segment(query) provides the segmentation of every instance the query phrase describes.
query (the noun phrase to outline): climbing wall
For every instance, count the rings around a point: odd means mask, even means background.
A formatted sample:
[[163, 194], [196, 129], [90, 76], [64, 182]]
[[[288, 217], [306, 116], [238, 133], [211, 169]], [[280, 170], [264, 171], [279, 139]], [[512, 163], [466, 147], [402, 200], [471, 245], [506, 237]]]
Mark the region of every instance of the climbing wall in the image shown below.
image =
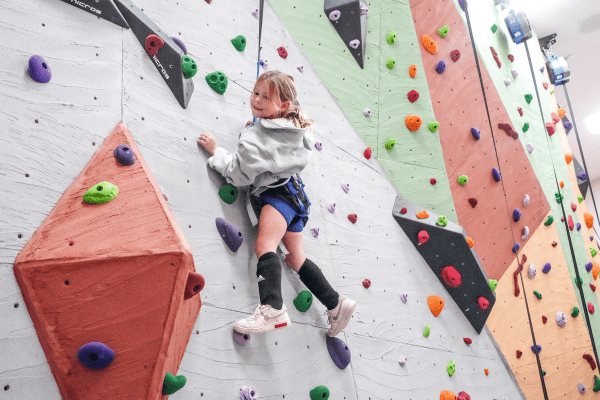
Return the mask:
[[[454, 220], [453, 209], [438, 137], [424, 126], [415, 134], [404, 132], [402, 110], [410, 108], [404, 99], [410, 88], [417, 88], [422, 96], [410, 112], [420, 115], [426, 123], [433, 118], [408, 3], [383, 2], [371, 4], [367, 54], [391, 52], [384, 38], [392, 27], [398, 32], [397, 65], [391, 72], [405, 80], [410, 63], [419, 67], [414, 86], [396, 82], [391, 75], [374, 79], [370, 102], [377, 118], [363, 119], [364, 102], [355, 103], [356, 115], [346, 110], [326, 78], [288, 30], [288, 17], [296, 9], [277, 3], [277, 13], [266, 4], [261, 57], [269, 61], [269, 67], [294, 75], [301, 104], [316, 124], [315, 137], [323, 146], [303, 173], [312, 207], [309, 228], [320, 228], [317, 238], [305, 231], [305, 250], [339, 292], [357, 301], [358, 307], [347, 329], [339, 336], [352, 349], [352, 364], [342, 371], [330, 360], [324, 340], [327, 326], [320, 303], [300, 314], [291, 303], [303, 286], [291, 270], [284, 268], [283, 293], [293, 324], [283, 331], [252, 337], [244, 347], [237, 344], [232, 335], [232, 322], [251, 314], [258, 302], [253, 246], [256, 233], [245, 211], [243, 192], [231, 206], [222, 202], [217, 193], [225, 181], [207, 166], [207, 155], [194, 143], [202, 130], [212, 132], [222, 146], [233, 150], [240, 130], [249, 118], [248, 99], [255, 80], [258, 21], [251, 13], [258, 5], [240, 1], [184, 2], [136, 1], [136, 5], [165, 32], [184, 41], [198, 65], [194, 93], [187, 109], [181, 108], [133, 33], [61, 1], [26, 2], [1, 4], [0, 23], [6, 33], [10, 49], [0, 61], [4, 110], [0, 122], [5, 128], [0, 145], [0, 182], [6, 190], [0, 205], [2, 217], [0, 224], [0, 319], [0, 378], [4, 399], [62, 398], [13, 273], [14, 260], [117, 123], [123, 120], [154, 178], [168, 198], [168, 204], [191, 248], [196, 270], [206, 278], [201, 309], [177, 374], [187, 376], [187, 384], [171, 398], [237, 398], [241, 386], [253, 385], [261, 397], [307, 398], [309, 391], [320, 384], [329, 387], [333, 398], [438, 398], [441, 390], [465, 391], [475, 398], [521, 398], [520, 390], [487, 328], [478, 336], [391, 215], [398, 189]], [[332, 46], [323, 46], [320, 58], [344, 72], [338, 87], [342, 92], [366, 77], [352, 58], [339, 65], [344, 46], [321, 11], [303, 17], [305, 25], [317, 26]], [[230, 252], [217, 232], [214, 220], [221, 216], [241, 230], [244, 240], [238, 252]], [[25, 70], [30, 55], [41, 54], [52, 68], [53, 78], [48, 84], [33, 83]], [[396, 159], [410, 160], [393, 174], [385, 164], [396, 163], [381, 145], [391, 137], [395, 126], [399, 128]], [[216, 94], [204, 81], [204, 76], [217, 70], [226, 73], [230, 83], [224, 95]], [[438, 318], [433, 316], [426, 302], [429, 295], [443, 296], [447, 303]], [[249, 39], [245, 52], [238, 52], [229, 41], [241, 33]], [[421, 161], [428, 157], [436, 163], [428, 166], [410, 159], [411, 147]], [[369, 126], [375, 136], [362, 138], [360, 122]], [[285, 61], [276, 54], [279, 46], [285, 46], [290, 54]], [[366, 159], [362, 153], [369, 144], [378, 158]], [[412, 46], [410, 61], [400, 53], [409, 42]], [[445, 367], [454, 360], [457, 370], [451, 378]], [[366, 68], [386, 68], [374, 60], [367, 60]], [[326, 210], [329, 202], [337, 202], [335, 214]], [[355, 225], [346, 216], [352, 212], [359, 216]], [[340, 183], [350, 183], [350, 192], [344, 193]], [[361, 283], [365, 278], [373, 283], [367, 290]], [[435, 176], [439, 183], [432, 187], [428, 180]], [[431, 331], [429, 337], [422, 335], [427, 325]], [[400, 356], [408, 358], [405, 365], [399, 365]], [[382, 115], [393, 121], [383, 124]]]

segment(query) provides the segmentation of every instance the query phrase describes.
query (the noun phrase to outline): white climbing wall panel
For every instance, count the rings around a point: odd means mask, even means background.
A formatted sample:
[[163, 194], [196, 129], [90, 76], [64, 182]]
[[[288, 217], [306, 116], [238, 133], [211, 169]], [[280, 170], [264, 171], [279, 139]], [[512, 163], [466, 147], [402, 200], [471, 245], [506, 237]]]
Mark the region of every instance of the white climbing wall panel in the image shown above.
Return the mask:
[[[59, 0], [12, 2], [0, 1], [0, 27], [4, 40], [0, 69], [0, 184], [4, 191], [0, 201], [0, 389], [0, 399], [61, 399], [12, 271], [14, 259], [116, 123], [122, 120], [131, 131], [158, 184], [169, 194], [169, 203], [192, 248], [197, 270], [206, 278], [201, 312], [178, 373], [187, 376], [187, 385], [170, 398], [176, 399], [237, 399], [241, 385], [255, 386], [261, 398], [308, 399], [310, 389], [323, 384], [331, 390], [331, 399], [438, 399], [440, 390], [465, 391], [477, 399], [523, 398], [487, 329], [478, 336], [391, 216], [396, 192], [378, 161], [363, 158], [364, 144], [267, 2], [263, 30], [262, 57], [269, 61], [269, 67], [294, 75], [303, 107], [316, 123], [315, 137], [324, 144], [302, 175], [312, 204], [309, 226], [321, 229], [317, 239], [305, 230], [305, 251], [338, 290], [359, 303], [347, 330], [339, 336], [352, 350], [352, 364], [343, 372], [333, 365], [325, 345], [326, 328], [325, 309], [317, 300], [305, 315], [294, 309], [292, 301], [303, 287], [296, 275], [286, 268], [283, 275], [283, 296], [292, 320], [291, 328], [255, 337], [242, 348], [232, 338], [232, 323], [252, 312], [258, 303], [253, 246], [256, 232], [251, 226], [241, 196], [232, 206], [222, 202], [217, 193], [224, 180], [207, 166], [207, 156], [196, 146], [196, 139], [203, 130], [213, 133], [220, 144], [233, 151], [240, 130], [251, 116], [247, 100], [255, 79], [259, 20], [250, 14], [259, 5], [257, 0], [170, 1], [138, 0], [134, 2], [166, 32], [183, 40], [199, 68], [190, 107], [182, 110], [133, 34]], [[238, 227], [246, 239], [237, 253], [229, 252], [215, 228], [215, 219], [222, 216]], [[44, 85], [33, 82], [26, 73], [28, 57], [40, 53], [54, 71], [52, 81]], [[204, 83], [204, 75], [221, 70], [230, 78], [226, 94], [218, 95]], [[444, 311], [436, 319], [428, 310], [426, 296], [439, 295], [447, 299]], [[236, 52], [229, 40], [242, 33], [249, 41], [244, 53]], [[445, 369], [450, 359], [456, 362], [457, 372], [450, 378]], [[278, 57], [276, 49], [283, 45], [290, 52], [286, 61]], [[334, 215], [325, 208], [329, 201], [338, 204]], [[350, 193], [344, 194], [339, 183], [350, 182]], [[429, 339], [421, 335], [426, 324], [432, 326]], [[400, 354], [409, 357], [404, 368], [397, 363]], [[359, 221], [353, 225], [346, 217], [357, 212]], [[373, 282], [368, 290], [360, 284], [366, 277]], [[407, 305], [399, 301], [402, 292], [409, 293]], [[461, 338], [471, 337], [474, 344], [466, 345]], [[304, 74], [295, 68], [304, 65]]]

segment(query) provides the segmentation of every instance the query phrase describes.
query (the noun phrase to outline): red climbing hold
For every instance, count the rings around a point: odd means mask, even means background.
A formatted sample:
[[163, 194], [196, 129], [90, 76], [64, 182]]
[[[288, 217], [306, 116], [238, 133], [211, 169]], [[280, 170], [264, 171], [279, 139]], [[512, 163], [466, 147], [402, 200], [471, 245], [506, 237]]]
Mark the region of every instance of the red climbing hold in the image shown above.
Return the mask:
[[404, 207], [400, 210], [400, 214], [404, 215], [405, 214], [407, 213], [407, 209], [408, 208]]
[[458, 393], [456, 400], [471, 400], [470, 396], [466, 392], [462, 391]]
[[523, 115], [523, 109], [521, 107], [517, 107], [519, 113], [522, 118]]
[[453, 288], [458, 288], [462, 282], [462, 278], [460, 272], [452, 266], [447, 266], [442, 269], [441, 275], [445, 283], [449, 286]]
[[348, 215], [348, 218], [354, 225], [357, 221], [357, 214], [355, 213], [353, 213]]
[[590, 314], [594, 314], [595, 308], [594, 306], [590, 301], [587, 306], [588, 306], [588, 310]]
[[593, 292], [597, 291], [596, 290], [596, 286], [592, 283], [590, 283], [590, 287]]
[[472, 207], [473, 208], [475, 208], [478, 203], [477, 199], [475, 198], [469, 198], [468, 201]]
[[288, 53], [286, 49], [282, 46], [280, 46], [277, 50], [280, 57], [284, 59], [286, 59], [288, 55]]
[[372, 155], [372, 149], [369, 147], [367, 147], [364, 152], [364, 156], [366, 159], [370, 159]]
[[362, 283], [365, 288], [368, 289], [371, 285], [371, 281], [368, 279], [364, 279]]
[[419, 244], [425, 244], [429, 239], [429, 235], [425, 230], [421, 230], [418, 234], [418, 240]]
[[478, 298], [478, 303], [479, 307], [483, 310], [487, 310], [485, 309], [489, 308], [489, 301], [484, 297], [482, 296]]
[[145, 43], [145, 48], [148, 54], [152, 56], [157, 55], [159, 51], [163, 46], [164, 42], [161, 38], [156, 35], [150, 35], [146, 38]]
[[469, 338], [465, 338], [467, 337], [463, 338], [463, 341], [467, 344], [472, 344], [472, 340]]
[[509, 53], [508, 58], [511, 62], [514, 62], [514, 56], [511, 54], [510, 55]]
[[547, 90], [548, 88], [548, 84], [545, 82], [542, 83], [544, 88], [545, 89]]
[[212, 0], [204, 0], [209, 4], [211, 4]]
[[544, 324], [548, 323], [547, 322], [547, 317], [546, 316], [542, 316], [543, 325]]
[[502, 64], [495, 49], [491, 46], [490, 45], [490, 49], [492, 53], [493, 57], [497, 64], [498, 68], [501, 68], [502, 66]]
[[556, 247], [558, 243], [555, 241], [554, 241], [551, 243], [552, 247]]
[[461, 56], [461, 54], [459, 50], [454, 50], [450, 53], [452, 61], [455, 62], [459, 60]]
[[519, 358], [522, 356], [522, 351], [518, 350], [516, 352], [516, 357]]
[[411, 90], [407, 95], [409, 101], [412, 103], [416, 102], [419, 98], [419, 93], [415, 90]]
[[573, 219], [571, 215], [569, 215], [568, 218], [568, 226], [571, 231], [573, 231], [574, 227], [574, 223]]
[[548, 122], [547, 124], [546, 122], [546, 128], [550, 137], [551, 136], [555, 133], [555, 125], [552, 123]]
[[577, 209], [577, 208], [576, 204], [572, 202], [571, 204], [571, 208], [574, 213]]
[[586, 361], [588, 361], [592, 370], [595, 370], [597, 365], [593, 357], [589, 354], [584, 354], [583, 357]]
[[435, 185], [437, 182], [438, 181], [434, 178], [431, 178], [430, 181], [431, 185]]
[[518, 137], [518, 133], [515, 131], [514, 130], [510, 124], [503, 123], [499, 123], [498, 126], [499, 129], [504, 130], [506, 134], [510, 136], [514, 139], [516, 140]]

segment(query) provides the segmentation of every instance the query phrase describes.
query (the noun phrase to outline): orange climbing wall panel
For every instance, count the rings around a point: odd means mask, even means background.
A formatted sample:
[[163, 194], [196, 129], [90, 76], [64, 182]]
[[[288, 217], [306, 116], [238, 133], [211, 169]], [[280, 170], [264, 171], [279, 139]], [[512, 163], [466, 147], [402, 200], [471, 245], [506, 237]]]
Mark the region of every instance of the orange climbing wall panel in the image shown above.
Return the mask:
[[[440, 125], [439, 132], [446, 167], [459, 223], [474, 240], [476, 251], [488, 276], [499, 280], [516, 256], [511, 251], [514, 237], [523, 247], [522, 230], [527, 225], [530, 229], [530, 236], [550, 209], [540, 185], [529, 162], [521, 142], [513, 139], [497, 127], [499, 123], [511, 123], [503, 104], [484, 66], [480, 62], [483, 80], [485, 87], [507, 200], [501, 183], [495, 181], [492, 175], [492, 168], [498, 167], [470, 38], [451, 0], [411, 0], [411, 8], [417, 36], [428, 35], [435, 39], [440, 50], [433, 56], [419, 43], [426, 76], [436, 118]], [[519, 223], [512, 222], [512, 213], [515, 207], [523, 211]], [[440, 37], [436, 30], [445, 25], [450, 26], [450, 33], [444, 38]], [[446, 71], [439, 75], [435, 69], [441, 59], [446, 62]], [[471, 134], [471, 126], [481, 130], [481, 139], [476, 141]], [[465, 187], [458, 184], [457, 177], [464, 174], [470, 178]], [[460, 50], [461, 56], [456, 63], [451, 60], [450, 53], [456, 49]], [[524, 208], [522, 202], [526, 193], [531, 199], [529, 206]], [[479, 204], [473, 209], [468, 202], [468, 198], [476, 198]]]
[[[201, 306], [200, 295], [184, 300], [184, 293], [189, 273], [195, 271], [191, 250], [127, 128], [118, 124], [17, 257], [14, 271], [43, 349], [62, 396], [66, 399], [161, 399], [163, 379], [167, 372], [176, 374]], [[89, 370], [76, 359], [78, 349], [92, 341], [104, 343], [115, 352], [114, 361], [104, 370]], [[108, 181], [120, 188], [117, 197], [106, 204], [87, 204], [82, 201], [83, 194], [91, 187], [102, 181]], [[134, 152], [136, 163], [127, 167], [121, 166], [113, 156], [113, 151], [119, 144], [127, 144]]]

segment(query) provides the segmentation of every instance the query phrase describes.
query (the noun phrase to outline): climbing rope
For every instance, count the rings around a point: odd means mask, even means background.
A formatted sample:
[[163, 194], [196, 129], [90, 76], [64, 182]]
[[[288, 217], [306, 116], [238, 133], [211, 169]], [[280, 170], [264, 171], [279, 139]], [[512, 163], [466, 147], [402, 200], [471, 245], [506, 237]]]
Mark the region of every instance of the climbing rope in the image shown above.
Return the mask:
[[[491, 121], [488, 104], [486, 98], [485, 89], [481, 73], [481, 69], [479, 63], [468, 11], [468, 4], [467, 0], [464, 0], [464, 10], [475, 60], [480, 82], [491, 134], [498, 167], [500, 168], [501, 163], [500, 163]], [[521, 280], [521, 284], [523, 288], [523, 292], [532, 339], [534, 348], [537, 348], [534, 331], [526, 293], [522, 273], [522, 269], [518, 268], [519, 273]], [[545, 400], [548, 400], [548, 396], [543, 373], [539, 356], [539, 352], [535, 353], [540, 379]], [[504, 181], [501, 181], [503, 190], [507, 213], [509, 221], [511, 220]], [[515, 251], [517, 264], [519, 264], [519, 252], [518, 249]], [[514, 243], [516, 243], [514, 235], [511, 228], [511, 235]]]

